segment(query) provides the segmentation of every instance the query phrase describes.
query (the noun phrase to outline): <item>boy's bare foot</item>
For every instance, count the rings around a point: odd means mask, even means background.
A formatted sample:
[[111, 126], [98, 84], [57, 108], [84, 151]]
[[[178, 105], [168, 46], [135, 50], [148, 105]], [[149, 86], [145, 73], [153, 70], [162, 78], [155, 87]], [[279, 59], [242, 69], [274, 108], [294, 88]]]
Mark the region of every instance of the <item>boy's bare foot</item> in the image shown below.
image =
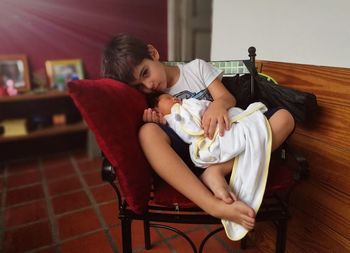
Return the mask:
[[235, 202], [229, 205], [225, 204], [218, 206], [219, 217], [222, 219], [228, 220], [236, 223], [244, 227], [249, 230], [253, 229], [253, 228], [255, 224], [255, 211], [250, 207], [243, 202], [241, 201], [235, 201]]
[[223, 164], [216, 164], [218, 165], [213, 165], [205, 169], [200, 178], [205, 185], [213, 192], [214, 196], [223, 201], [227, 204], [230, 204], [237, 200], [236, 196], [235, 195], [230, 188], [225, 178], [225, 175], [229, 174], [230, 171], [231, 173], [231, 169], [228, 170]]

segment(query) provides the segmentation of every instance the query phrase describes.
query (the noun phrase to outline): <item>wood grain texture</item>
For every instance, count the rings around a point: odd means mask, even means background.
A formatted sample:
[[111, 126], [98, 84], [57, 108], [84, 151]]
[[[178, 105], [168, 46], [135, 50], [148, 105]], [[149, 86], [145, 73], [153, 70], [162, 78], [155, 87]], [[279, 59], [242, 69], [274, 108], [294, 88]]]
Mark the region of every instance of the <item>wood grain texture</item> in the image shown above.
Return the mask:
[[[302, 212], [294, 208], [291, 212], [291, 218], [288, 225], [288, 234], [286, 246], [286, 253], [349, 253], [349, 240], [341, 236], [341, 235], [330, 228], [324, 225], [317, 220]], [[266, 223], [258, 223], [254, 231], [250, 232], [248, 236], [254, 245], [260, 250], [265, 253], [275, 253], [275, 232], [276, 230], [273, 224], [264, 222]]]
[[312, 180], [318, 181], [318, 184], [333, 188], [340, 192], [342, 192], [346, 195], [349, 195], [350, 191], [350, 186], [349, 182], [350, 176], [350, 157], [349, 150], [336, 147], [318, 140], [308, 139], [307, 136], [295, 134], [289, 139], [296, 149], [306, 157], [310, 166], [310, 172]]
[[348, 104], [350, 97], [350, 89], [349, 85], [350, 81], [350, 74], [349, 76], [350, 69], [346, 68], [326, 67], [300, 64], [296, 64], [273, 62], [264, 61], [262, 64], [262, 72], [269, 74], [280, 83], [297, 89], [314, 93], [317, 95], [319, 101], [327, 101], [336, 104], [343, 105]]
[[[287, 252], [291, 253], [308, 252], [350, 252], [350, 112], [350, 69], [285, 63], [266, 61], [262, 61], [262, 72], [271, 76], [282, 85], [313, 93], [317, 96], [320, 111], [312, 125], [307, 127], [298, 125], [293, 135], [289, 140], [292, 147], [300, 152], [307, 158], [310, 168], [310, 177], [295, 188], [291, 196], [290, 202], [292, 209], [292, 217], [288, 226]], [[254, 237], [256, 245], [264, 252], [273, 252], [274, 236], [274, 227], [266, 224], [257, 226]], [[264, 239], [268, 239], [268, 243]]]
[[282, 85], [294, 88], [303, 91], [314, 93], [317, 97], [318, 103], [320, 107], [320, 111], [311, 129], [307, 129], [300, 126], [297, 131], [309, 137], [321, 140], [327, 140], [327, 143], [334, 145], [340, 145], [345, 148], [349, 147], [350, 139], [349, 131], [350, 127], [350, 69], [342, 68], [327, 67], [306, 65], [271, 62], [262, 62], [262, 72], [270, 75]]

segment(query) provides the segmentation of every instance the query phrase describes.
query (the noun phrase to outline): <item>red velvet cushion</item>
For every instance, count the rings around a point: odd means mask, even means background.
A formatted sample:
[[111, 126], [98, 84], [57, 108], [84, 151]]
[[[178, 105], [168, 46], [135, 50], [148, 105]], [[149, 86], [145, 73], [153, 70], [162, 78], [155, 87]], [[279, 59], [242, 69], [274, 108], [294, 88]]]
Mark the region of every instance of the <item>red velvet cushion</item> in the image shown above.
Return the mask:
[[97, 143], [116, 171], [119, 183], [123, 196], [132, 210], [137, 213], [141, 213], [146, 209], [150, 194], [151, 184], [151, 170], [144, 156], [138, 141], [138, 130], [142, 123], [142, 114], [147, 105], [145, 98], [140, 92], [120, 82], [109, 79], [100, 79], [98, 80], [81, 80], [73, 81], [68, 84], [69, 93], [73, 100], [89, 127], [95, 135]]
[[177, 206], [181, 208], [184, 208], [197, 207], [195, 204], [183, 195], [177, 191], [171, 186], [163, 180], [159, 179], [160, 180], [156, 180], [154, 191], [154, 203], [159, 205], [168, 206]]

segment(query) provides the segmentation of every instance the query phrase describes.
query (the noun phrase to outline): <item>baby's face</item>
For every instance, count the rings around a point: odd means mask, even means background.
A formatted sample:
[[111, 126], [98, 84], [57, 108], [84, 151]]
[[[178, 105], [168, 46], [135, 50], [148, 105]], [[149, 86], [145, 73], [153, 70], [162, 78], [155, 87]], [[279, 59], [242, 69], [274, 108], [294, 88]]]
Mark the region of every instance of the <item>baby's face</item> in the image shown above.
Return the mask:
[[171, 112], [171, 108], [174, 104], [179, 103], [180, 103], [180, 101], [179, 99], [168, 94], [161, 94], [159, 98], [158, 106], [155, 107], [156, 110], [164, 115], [170, 114]]

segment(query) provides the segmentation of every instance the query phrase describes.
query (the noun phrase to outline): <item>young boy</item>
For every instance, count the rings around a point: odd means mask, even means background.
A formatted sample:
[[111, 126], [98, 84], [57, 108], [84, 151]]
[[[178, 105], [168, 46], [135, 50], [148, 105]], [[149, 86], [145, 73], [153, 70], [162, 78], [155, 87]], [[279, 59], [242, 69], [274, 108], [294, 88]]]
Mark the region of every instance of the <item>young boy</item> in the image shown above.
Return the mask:
[[[230, 128], [227, 110], [236, 104], [235, 98], [229, 93], [221, 82], [221, 71], [198, 59], [183, 65], [175, 66], [167, 66], [159, 61], [160, 57], [155, 47], [131, 36], [120, 34], [112, 39], [106, 46], [102, 63], [104, 76], [122, 81], [137, 88], [146, 93], [160, 91], [184, 98], [193, 97], [200, 98], [211, 98], [213, 101], [203, 115], [201, 123], [205, 134], [210, 140], [213, 136], [218, 125], [220, 135], [224, 135], [225, 130]], [[188, 148], [171, 129], [161, 124], [153, 124], [166, 122], [161, 114], [149, 108], [145, 110], [143, 118], [146, 123], [141, 128], [139, 133], [140, 143], [147, 158], [156, 173], [177, 190], [209, 214], [216, 217], [237, 223], [248, 229], [253, 229], [255, 222], [255, 211], [240, 200], [236, 201], [230, 189], [219, 191], [214, 195], [198, 178], [190, 169], [191, 165], [188, 161]], [[294, 128], [294, 120], [289, 112], [283, 109], [275, 112], [269, 119], [273, 137], [272, 149], [276, 148], [284, 141]], [[232, 169], [232, 160], [218, 165], [225, 171]], [[207, 169], [200, 175], [204, 182], [210, 182], [213, 178], [206, 175]]]

